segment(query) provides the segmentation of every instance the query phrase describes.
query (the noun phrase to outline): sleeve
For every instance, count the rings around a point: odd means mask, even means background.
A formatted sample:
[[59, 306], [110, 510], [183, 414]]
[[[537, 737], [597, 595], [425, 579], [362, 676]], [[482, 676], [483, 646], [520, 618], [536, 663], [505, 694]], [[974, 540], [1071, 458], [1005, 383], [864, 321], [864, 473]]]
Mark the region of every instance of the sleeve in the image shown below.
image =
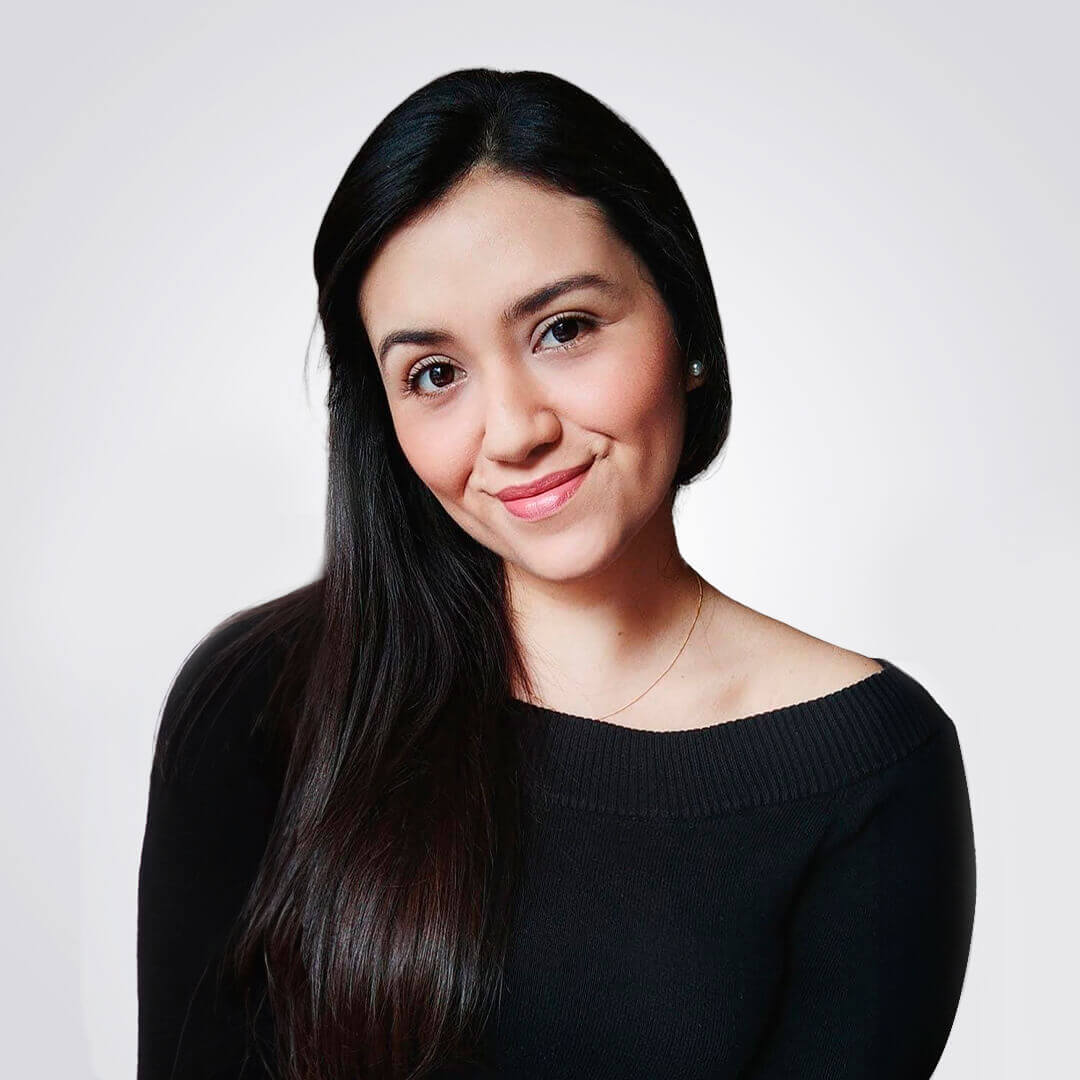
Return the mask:
[[[195, 709], [183, 722], [185, 741], [166, 777], [159, 768], [160, 738], [151, 775], [138, 881], [137, 970], [138, 1002], [138, 1080], [237, 1080], [269, 1077], [249, 1035], [242, 997], [228, 979], [218, 977], [226, 943], [265, 848], [278, 794], [250, 733], [266, 680], [250, 673], [227, 685], [228, 696], [215, 691], [206, 708]], [[228, 636], [219, 630], [205, 639], [184, 664], [168, 696], [162, 716], [161, 731], [174, 730], [181, 701]]]
[[968, 959], [975, 907], [975, 848], [965, 772], [955, 727], [945, 716], [946, 725], [906, 757], [840, 793], [839, 812], [791, 907], [786, 938], [786, 971], [776, 1014], [746, 1080], [922, 1080], [931, 1076], [941, 1056], [956, 1013]]

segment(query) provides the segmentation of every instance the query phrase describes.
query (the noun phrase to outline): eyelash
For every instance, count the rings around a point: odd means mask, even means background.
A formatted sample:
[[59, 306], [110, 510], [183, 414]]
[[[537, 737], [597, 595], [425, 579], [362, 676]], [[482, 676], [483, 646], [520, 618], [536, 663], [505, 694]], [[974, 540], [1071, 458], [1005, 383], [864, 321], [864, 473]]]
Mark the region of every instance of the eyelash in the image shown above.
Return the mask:
[[[555, 326], [564, 321], [575, 321], [583, 325], [585, 331], [567, 343], [554, 346], [543, 351], [566, 351], [577, 347], [583, 338], [593, 331], [599, 323], [597, 319], [579, 312], [566, 312], [553, 317], [544, 327], [540, 334], [541, 338]], [[449, 366], [448, 360], [432, 357], [412, 369], [403, 380], [403, 390], [405, 394], [431, 398], [441, 396], [449, 391], [452, 387], [434, 391], [422, 391], [416, 388], [416, 384], [425, 371], [432, 367]]]

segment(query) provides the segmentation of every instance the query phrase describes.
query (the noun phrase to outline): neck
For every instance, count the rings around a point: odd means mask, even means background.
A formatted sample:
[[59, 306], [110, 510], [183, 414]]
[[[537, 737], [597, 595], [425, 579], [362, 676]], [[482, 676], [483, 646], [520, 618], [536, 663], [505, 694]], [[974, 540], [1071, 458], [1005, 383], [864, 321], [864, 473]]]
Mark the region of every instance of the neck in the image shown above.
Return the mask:
[[697, 609], [700, 585], [698, 576], [679, 553], [670, 513], [658, 514], [656, 522], [642, 530], [620, 554], [604, 566], [579, 577], [555, 580], [538, 577], [519, 566], [507, 562], [513, 624], [525, 655], [533, 690], [531, 695], [518, 688], [513, 693], [558, 708], [616, 709], [650, 684], [667, 666], [687, 637]]

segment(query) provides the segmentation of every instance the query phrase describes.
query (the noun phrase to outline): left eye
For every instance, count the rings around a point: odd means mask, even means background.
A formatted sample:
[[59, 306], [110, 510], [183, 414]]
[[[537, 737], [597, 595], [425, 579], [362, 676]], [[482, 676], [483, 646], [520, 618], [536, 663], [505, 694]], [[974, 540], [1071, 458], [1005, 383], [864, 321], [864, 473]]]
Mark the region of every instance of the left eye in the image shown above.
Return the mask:
[[587, 316], [576, 314], [560, 316], [547, 326], [541, 337], [541, 342], [552, 333], [558, 343], [554, 348], [564, 348], [573, 346], [581, 336], [589, 331], [595, 325], [595, 321]]

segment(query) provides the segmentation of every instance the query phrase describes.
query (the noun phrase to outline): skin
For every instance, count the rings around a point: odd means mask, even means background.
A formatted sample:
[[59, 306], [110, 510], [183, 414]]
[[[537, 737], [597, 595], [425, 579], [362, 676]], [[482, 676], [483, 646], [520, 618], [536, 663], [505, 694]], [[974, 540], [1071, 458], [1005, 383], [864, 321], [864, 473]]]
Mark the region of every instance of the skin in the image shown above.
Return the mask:
[[[811, 643], [826, 647], [831, 664], [844, 652], [742, 606], [706, 582], [697, 624], [698, 576], [678, 553], [670, 489], [682, 445], [688, 396], [704, 380], [689, 374], [667, 310], [646, 267], [609, 226], [595, 204], [518, 177], [478, 170], [458, 184], [441, 202], [395, 230], [381, 246], [359, 286], [357, 309], [375, 354], [391, 331], [439, 328], [452, 336], [435, 344], [393, 343], [381, 359], [380, 371], [397, 437], [412, 468], [457, 524], [506, 561], [515, 629], [525, 648], [537, 701], [575, 715], [600, 716], [619, 709], [647, 689], [687, 641], [675, 665], [640, 701], [619, 712], [612, 722], [658, 730], [695, 726], [761, 710], [761, 663], [776, 673], [777, 646], [784, 640], [790, 680], [769, 683], [780, 704], [803, 698], [809, 670], [823, 693], [852, 681], [853, 671], [822, 670], [822, 655]], [[495, 496], [497, 490], [586, 462], [593, 463], [576, 495], [552, 517], [534, 522], [517, 519]], [[581, 273], [599, 274], [613, 286], [576, 288], [507, 323], [501, 315], [513, 302], [550, 283]], [[404, 380], [416, 375], [410, 394]]]

